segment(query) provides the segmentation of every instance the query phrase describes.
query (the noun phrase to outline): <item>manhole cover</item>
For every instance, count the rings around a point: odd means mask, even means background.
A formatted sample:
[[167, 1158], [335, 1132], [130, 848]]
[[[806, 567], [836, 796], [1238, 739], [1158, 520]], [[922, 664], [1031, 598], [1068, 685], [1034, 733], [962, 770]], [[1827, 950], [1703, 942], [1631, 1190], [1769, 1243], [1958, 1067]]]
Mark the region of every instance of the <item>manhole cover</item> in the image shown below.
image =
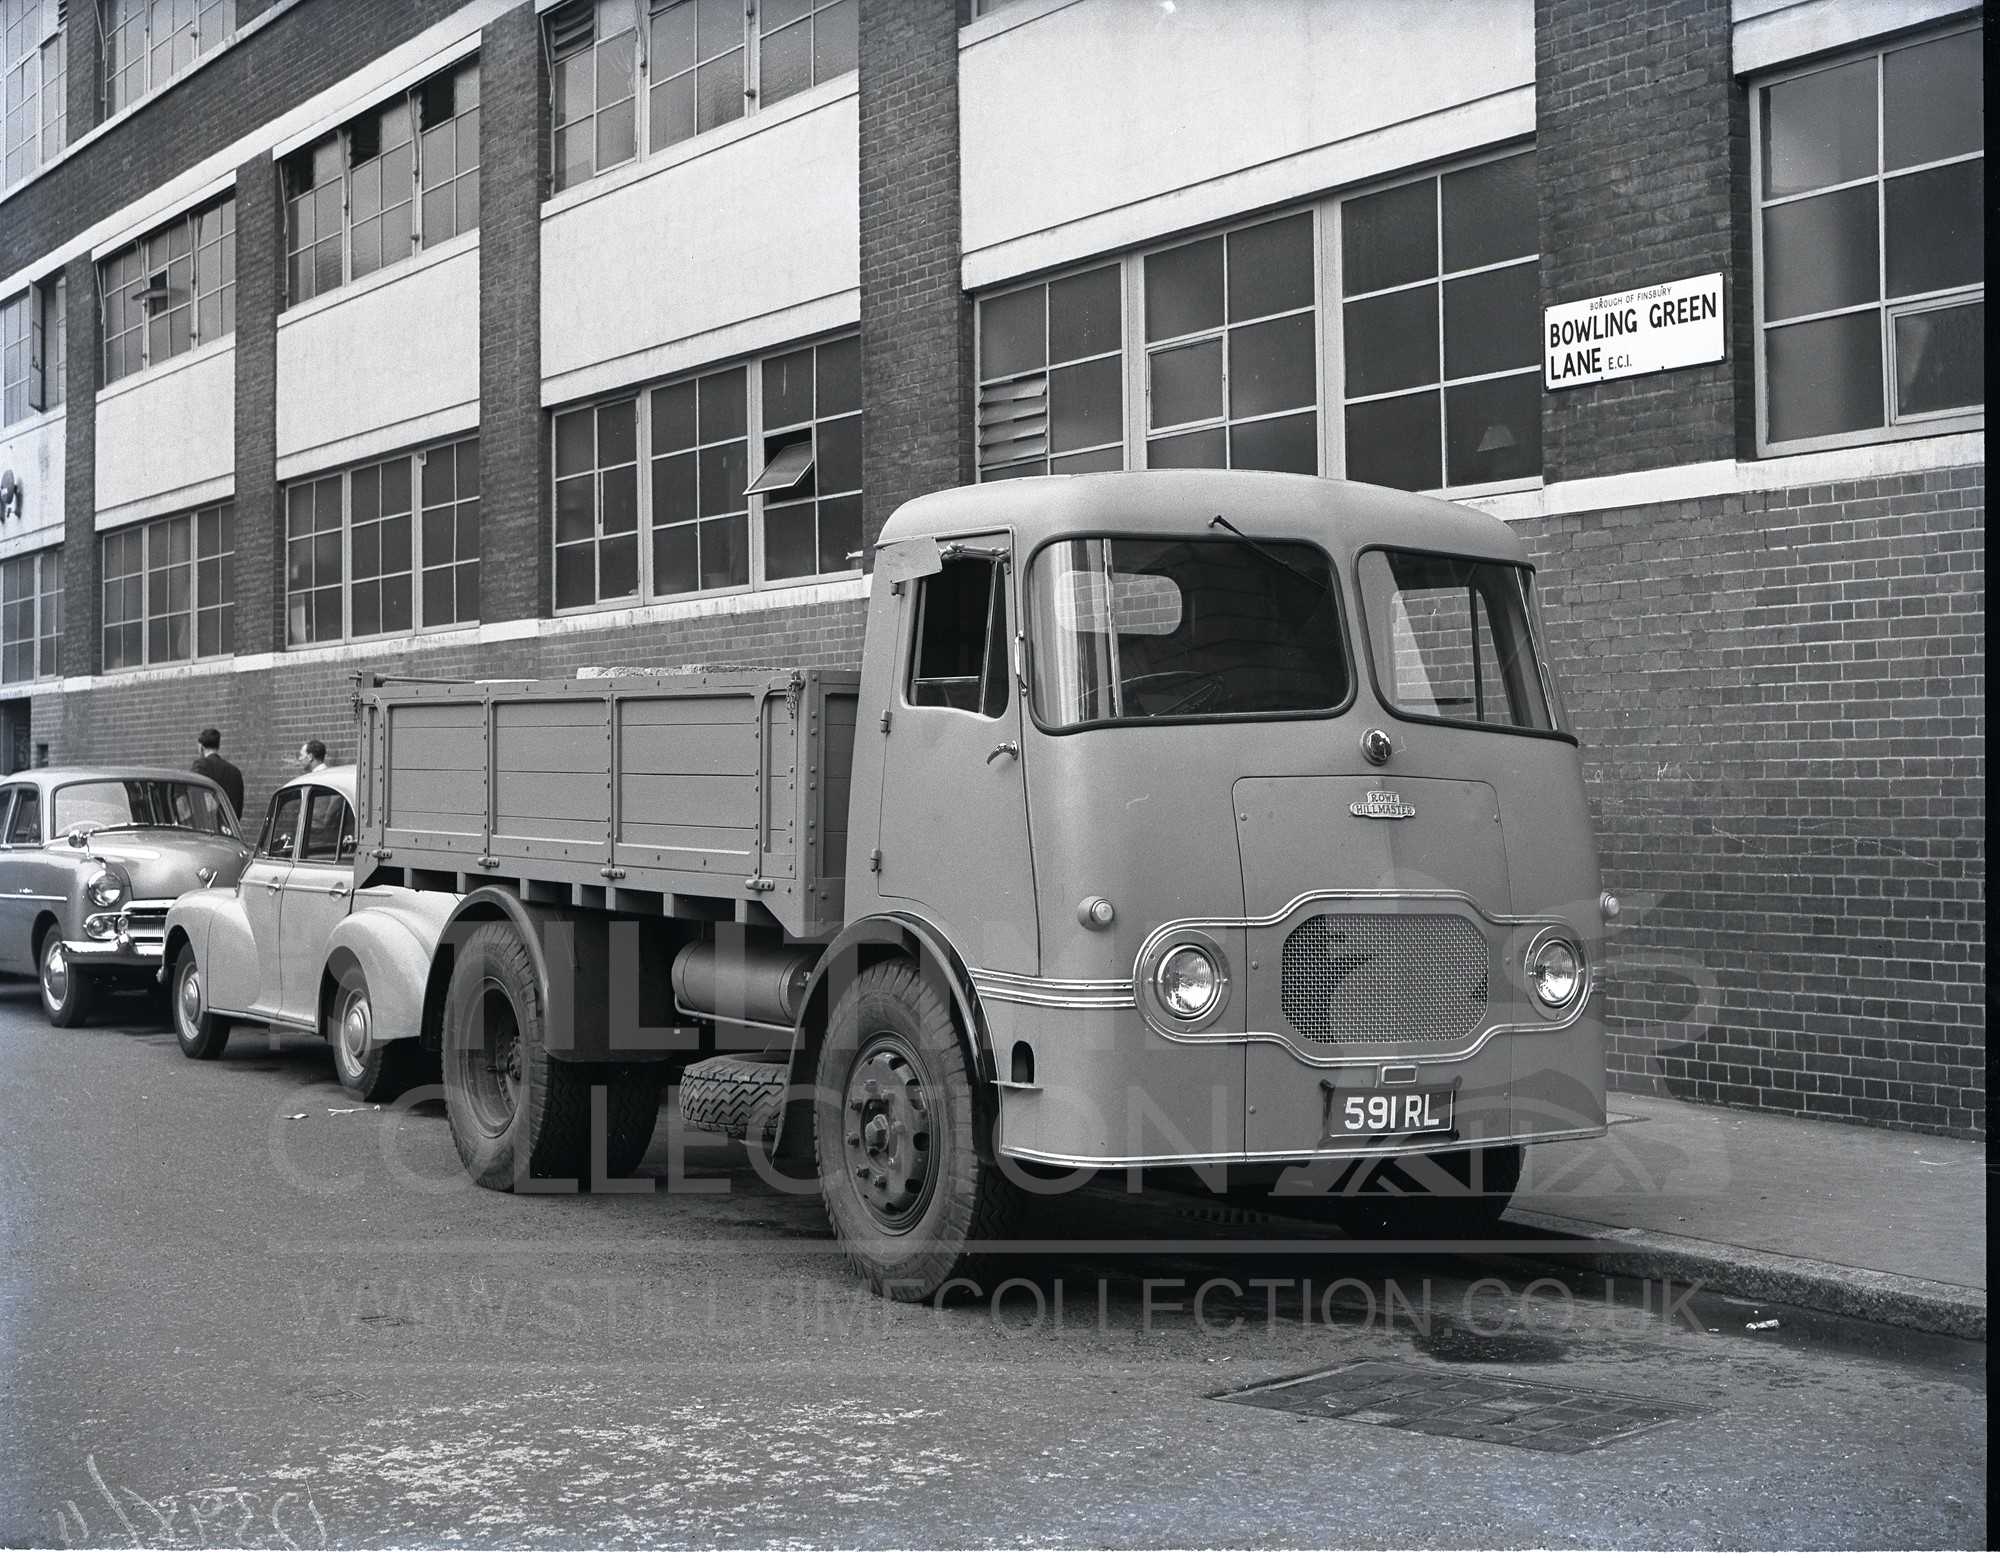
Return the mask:
[[1305, 1377], [1275, 1381], [1224, 1394], [1217, 1399], [1302, 1414], [1561, 1453], [1591, 1449], [1696, 1415], [1695, 1409], [1679, 1403], [1600, 1390], [1573, 1389], [1548, 1382], [1436, 1370], [1384, 1362], [1354, 1362]]

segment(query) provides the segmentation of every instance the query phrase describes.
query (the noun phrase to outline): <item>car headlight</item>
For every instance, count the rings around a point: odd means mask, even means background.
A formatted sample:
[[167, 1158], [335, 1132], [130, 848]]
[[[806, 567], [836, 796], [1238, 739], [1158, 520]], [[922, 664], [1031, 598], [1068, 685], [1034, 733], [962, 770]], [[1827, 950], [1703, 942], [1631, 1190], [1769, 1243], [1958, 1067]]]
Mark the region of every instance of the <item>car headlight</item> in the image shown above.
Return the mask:
[[1584, 965], [1582, 952], [1573, 942], [1558, 934], [1549, 934], [1538, 939], [1528, 954], [1526, 970], [1530, 986], [1537, 999], [1551, 1009], [1560, 1010], [1570, 1006], [1579, 996], [1584, 984]]
[[91, 903], [101, 909], [112, 909], [122, 902], [130, 893], [130, 884], [123, 873], [107, 867], [102, 869], [90, 879], [86, 887], [86, 894]]
[[1162, 1003], [1171, 1014], [1185, 1020], [1195, 1020], [1209, 1013], [1221, 997], [1224, 979], [1215, 958], [1203, 948], [1188, 943], [1173, 948], [1160, 959], [1154, 974], [1154, 988]]

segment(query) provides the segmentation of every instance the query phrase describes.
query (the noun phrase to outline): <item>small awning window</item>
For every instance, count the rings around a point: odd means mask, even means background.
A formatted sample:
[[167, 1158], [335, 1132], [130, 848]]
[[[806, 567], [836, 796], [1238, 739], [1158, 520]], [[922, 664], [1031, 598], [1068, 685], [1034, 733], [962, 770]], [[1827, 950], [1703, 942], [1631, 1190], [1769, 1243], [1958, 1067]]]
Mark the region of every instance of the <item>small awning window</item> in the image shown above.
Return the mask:
[[809, 436], [800, 441], [783, 446], [771, 458], [760, 474], [746, 489], [746, 494], [785, 491], [798, 484], [810, 470], [814, 462], [813, 442]]

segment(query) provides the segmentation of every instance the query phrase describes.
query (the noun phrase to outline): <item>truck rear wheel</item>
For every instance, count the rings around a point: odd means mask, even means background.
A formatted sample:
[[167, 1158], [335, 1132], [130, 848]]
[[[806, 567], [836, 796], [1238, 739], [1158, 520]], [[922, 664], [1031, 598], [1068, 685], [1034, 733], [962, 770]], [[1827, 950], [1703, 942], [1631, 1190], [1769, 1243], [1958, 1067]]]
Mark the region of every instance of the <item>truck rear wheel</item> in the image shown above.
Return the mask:
[[442, 1083], [453, 1142], [469, 1176], [487, 1189], [512, 1190], [533, 1179], [579, 1179], [587, 1161], [590, 1116], [587, 1077], [547, 1054], [543, 1003], [530, 951], [511, 922], [481, 924], [458, 950], [446, 995], [442, 1029]]
[[929, 1299], [954, 1278], [975, 1281], [991, 1255], [978, 1247], [1008, 1236], [1024, 1208], [1024, 1194], [978, 1151], [973, 1078], [946, 1000], [907, 960], [895, 959], [870, 966], [843, 992], [833, 1011], [819, 1059], [814, 1103], [815, 1145], [823, 1198], [832, 1226], [851, 1265], [876, 1293], [912, 1302]]

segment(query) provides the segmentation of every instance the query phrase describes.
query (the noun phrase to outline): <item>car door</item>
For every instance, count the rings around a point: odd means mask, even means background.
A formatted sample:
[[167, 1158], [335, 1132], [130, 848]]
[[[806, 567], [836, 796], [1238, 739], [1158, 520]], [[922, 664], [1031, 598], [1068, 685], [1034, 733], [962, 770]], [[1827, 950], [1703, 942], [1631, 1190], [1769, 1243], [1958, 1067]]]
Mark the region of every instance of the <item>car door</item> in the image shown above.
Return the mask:
[[353, 812], [344, 797], [332, 788], [314, 787], [308, 791], [297, 858], [285, 888], [282, 934], [283, 1014], [287, 1021], [316, 1026], [318, 994], [326, 943], [332, 931], [348, 911], [352, 888], [355, 836]]
[[35, 845], [39, 845], [38, 806], [36, 792], [30, 787], [10, 786], [0, 789], [0, 971], [20, 973], [33, 972], [33, 950], [29, 943], [35, 918], [36, 903], [24, 859], [18, 856], [12, 841], [14, 814], [18, 806], [24, 824], [35, 822], [32, 832]]
[[305, 793], [304, 787], [281, 789], [272, 799], [257, 851], [242, 873], [237, 889], [255, 946], [255, 967], [244, 967], [220, 960], [208, 972], [211, 1007], [272, 1017], [281, 1010], [282, 992], [281, 931], [286, 887], [292, 872]]

